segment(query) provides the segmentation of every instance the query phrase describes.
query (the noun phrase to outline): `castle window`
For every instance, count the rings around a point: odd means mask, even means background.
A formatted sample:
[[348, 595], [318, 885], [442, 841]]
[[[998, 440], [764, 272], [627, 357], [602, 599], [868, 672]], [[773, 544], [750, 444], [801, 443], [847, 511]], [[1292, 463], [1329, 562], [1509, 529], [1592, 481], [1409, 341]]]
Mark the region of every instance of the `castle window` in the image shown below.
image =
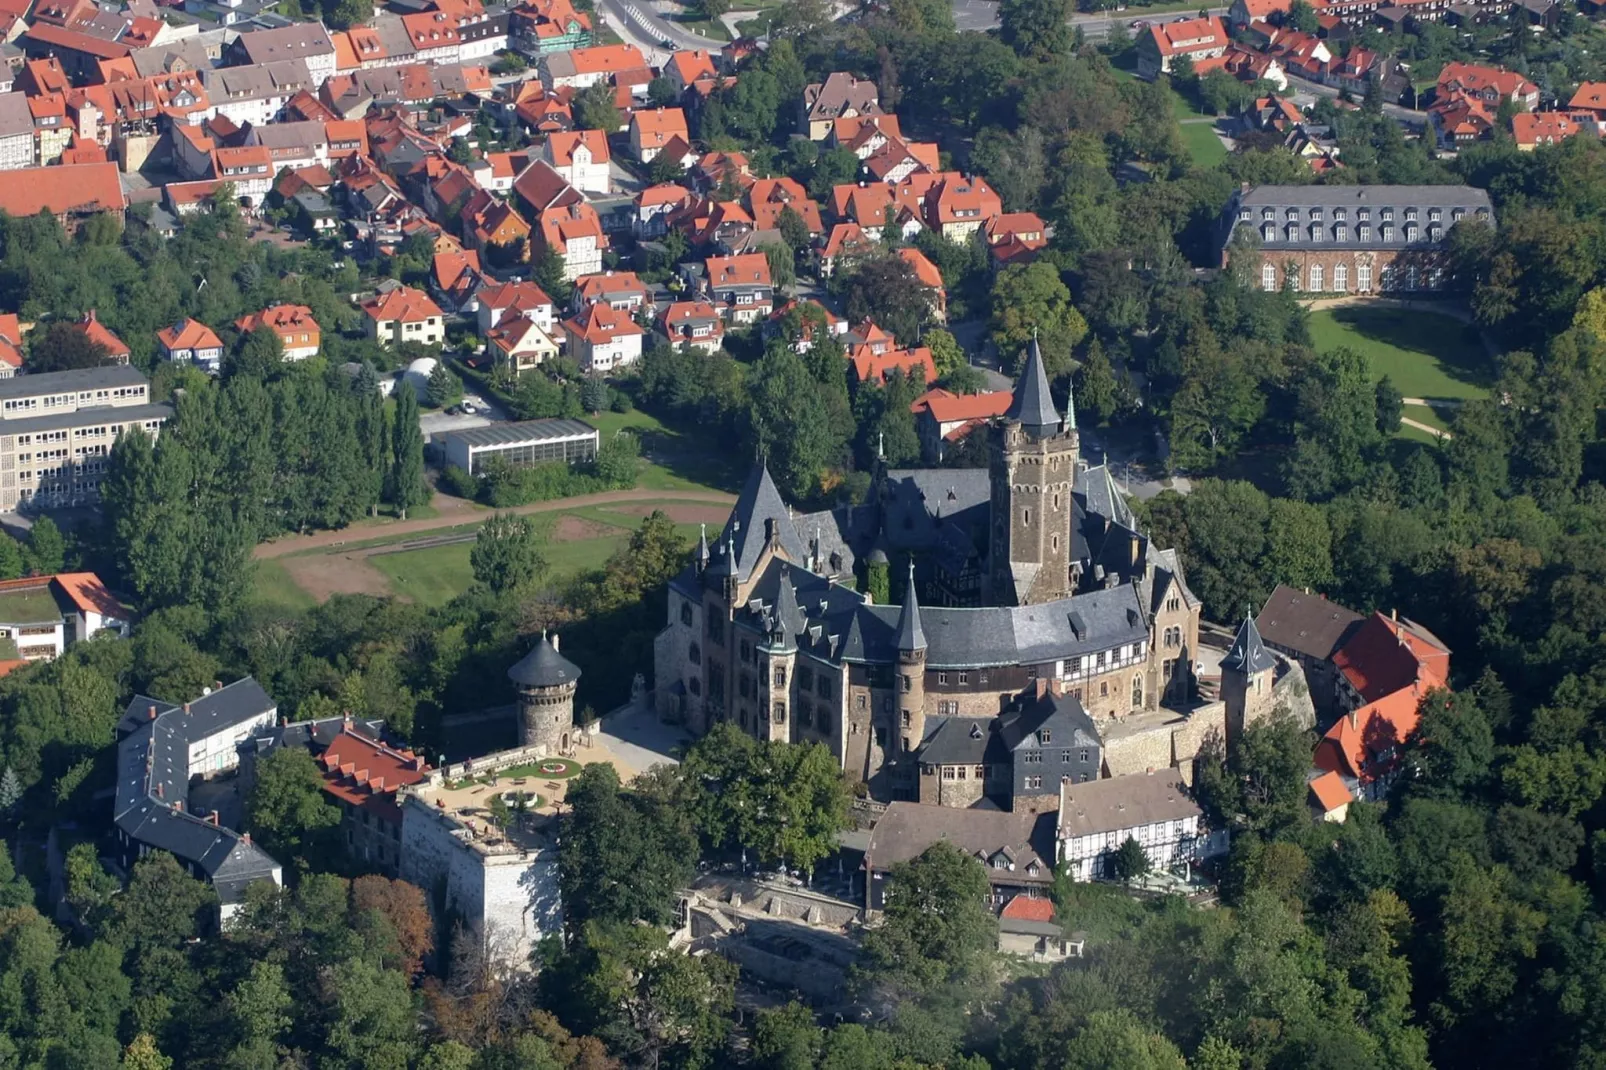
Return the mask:
[[773, 685], [778, 688], [786, 686], [787, 677], [786, 668], [777, 666], [773, 674]]
[[986, 766], [982, 765], [976, 765], [973, 771], [975, 779], [980, 780], [984, 778], [986, 771]]
[[699, 645], [695, 642], [689, 645], [688, 654], [688, 659], [692, 665], [697, 665], [701, 663], [701, 654]]
[[832, 722], [830, 712], [826, 709], [822, 707], [818, 712], [818, 730], [822, 733], [829, 733], [832, 728]]
[[808, 691], [813, 688], [814, 678], [814, 674], [812, 669], [808, 667], [799, 667], [797, 674], [797, 680], [800, 691]]
[[723, 618], [711, 613], [707, 617], [706, 633], [708, 638], [715, 643], [723, 644]]
[[912, 687], [912, 677], [908, 674], [901, 674], [901, 690], [905, 693], [911, 692]]
[[1061, 753], [1061, 763], [1070, 763], [1072, 760], [1072, 752], [1069, 750], [1063, 750]]
[[1143, 680], [1141, 675], [1134, 676], [1132, 686], [1132, 707], [1137, 708], [1142, 707], [1144, 701]]
[[746, 699], [752, 697], [753, 690], [750, 677], [746, 673], [742, 673], [739, 678], [738, 691], [741, 698]]
[[1042, 760], [1042, 755], [1041, 751], [1033, 750], [1022, 752], [1022, 760], [1024, 764], [1040, 764]]
[[956, 767], [957, 780], [966, 780], [968, 777], [968, 767], [963, 766]]
[[1031, 513], [1029, 509], [1023, 510], [1023, 525], [1030, 525], [1031, 521]]
[[694, 677], [688, 681], [688, 689], [694, 697], [701, 695], [701, 682], [698, 678]]
[[692, 625], [693, 621], [693, 612], [689, 603], [682, 603], [680, 615], [682, 624], [686, 626]]
[[1089, 759], [1089, 751], [1086, 749], [1082, 749], [1079, 753], [1079, 761], [1085, 764]]
[[[979, 684], [985, 687], [988, 683], [988, 675], [985, 671], [979, 674]], [[961, 673], [961, 682], [964, 682], [968, 674], [964, 673]]]
[[1068, 659], [1066, 672], [1070, 675], [1074, 675], [1079, 674], [1082, 670], [1082, 660], [1080, 656], [1076, 656]]
[[1276, 287], [1276, 269], [1274, 265], [1270, 263], [1264, 263], [1262, 267], [1261, 277], [1262, 287], [1264, 291], [1269, 292], [1275, 291]]
[[1051, 551], [1057, 552], [1059, 548], [1059, 539], [1057, 534], [1051, 536]]
[[1056, 510], [1060, 508], [1060, 495], [1056, 492], [1053, 497], [1053, 506]]
[[751, 656], [751, 647], [747, 640], [743, 639], [740, 643], [739, 650], [739, 656], [741, 661], [745, 662], [749, 660]]
[[798, 711], [799, 723], [806, 728], [812, 726], [813, 720], [813, 712], [812, 707], [805, 703], [800, 705]]
[[1101, 681], [1100, 686], [1100, 697], [1108, 697], [1109, 690], [1108, 685], [1108, 681]]
[[968, 684], [968, 672], [964, 671], [958, 672], [958, 682], [960, 685], [964, 685]]
[[1181, 605], [1180, 596], [1174, 595], [1167, 599], [1166, 606], [1167, 611], [1174, 612], [1181, 609]]
[[1039, 739], [1041, 744], [1049, 744], [1052, 739], [1050, 731], [1045, 729], [1039, 732]]
[[862, 711], [867, 708], [867, 696], [863, 694], [858, 694], [856, 701], [856, 708]]
[[937, 683], [940, 685], [946, 685], [948, 682], [946, 672], [937, 672]]
[[1042, 776], [1032, 776], [1025, 779], [1025, 787], [1030, 790], [1039, 789], [1042, 787]]
[[906, 708], [901, 711], [901, 727], [907, 728], [912, 726], [912, 712]]
[[946, 781], [953, 781], [957, 779], [957, 767], [953, 766], [942, 766], [942, 779]]
[[774, 703], [772, 709], [772, 719], [775, 724], [784, 724], [786, 719], [785, 706], [783, 703]]
[[831, 679], [822, 673], [817, 680], [817, 693], [820, 697], [828, 699], [832, 697], [832, 686]]

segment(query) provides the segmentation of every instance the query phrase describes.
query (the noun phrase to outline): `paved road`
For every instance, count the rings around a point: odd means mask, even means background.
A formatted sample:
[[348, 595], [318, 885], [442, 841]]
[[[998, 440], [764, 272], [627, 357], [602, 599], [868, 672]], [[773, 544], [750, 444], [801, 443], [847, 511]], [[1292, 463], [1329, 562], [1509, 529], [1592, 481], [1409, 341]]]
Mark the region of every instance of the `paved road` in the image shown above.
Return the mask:
[[[1080, 28], [1089, 40], [1099, 40], [1105, 37], [1113, 24], [1128, 24], [1136, 20], [1165, 21], [1196, 16], [1196, 11], [1181, 11], [1147, 14], [1143, 8], [1130, 7], [1123, 11], [1074, 15], [1069, 21], [1071, 25]], [[998, 5], [994, 0], [951, 0], [956, 26], [961, 31], [985, 31], [999, 26]], [[1213, 15], [1226, 15], [1228, 7], [1214, 7], [1207, 10]]]
[[[1301, 106], [1308, 106], [1314, 103], [1316, 97], [1336, 98], [1339, 94], [1338, 89], [1306, 80], [1289, 73], [1288, 78], [1291, 89], [1295, 89], [1295, 102]], [[1407, 108], [1398, 105], [1385, 103], [1381, 106], [1384, 114], [1403, 124], [1419, 130], [1427, 125], [1427, 116], [1425, 112]]]
[[650, 64], [657, 67], [668, 61], [671, 52], [663, 46], [665, 40], [672, 41], [680, 49], [703, 49], [718, 54], [724, 46], [722, 42], [693, 33], [674, 23], [665, 20], [652, 10], [647, 0], [596, 0], [596, 8], [606, 25], [628, 43], [636, 45], [646, 56]]
[[[304, 535], [288, 536], [258, 545], [252, 555], [258, 559], [271, 559], [311, 550], [332, 548], [351, 543], [417, 534], [488, 519], [490, 512], [476, 510], [466, 515], [462, 508], [455, 508], [439, 516]], [[639, 488], [578, 496], [520, 506], [505, 511], [523, 515], [565, 511], [586, 506], [626, 502], [672, 502], [728, 505], [734, 503], [736, 496], [717, 491], [657, 490]]]

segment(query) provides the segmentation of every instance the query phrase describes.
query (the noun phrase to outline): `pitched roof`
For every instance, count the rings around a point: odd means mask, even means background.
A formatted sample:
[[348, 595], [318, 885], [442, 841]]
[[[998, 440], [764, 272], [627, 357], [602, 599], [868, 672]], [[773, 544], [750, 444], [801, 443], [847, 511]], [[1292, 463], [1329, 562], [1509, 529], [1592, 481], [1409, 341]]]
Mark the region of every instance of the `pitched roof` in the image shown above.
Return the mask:
[[1263, 644], [1253, 617], [1246, 616], [1230, 648], [1220, 663], [1223, 670], [1229, 670], [1246, 675], [1253, 675], [1273, 667], [1275, 660]]
[[[1008, 873], [1008, 883], [1052, 883], [1053, 850], [1052, 843], [1053, 815], [927, 805], [910, 802], [892, 802], [872, 830], [865, 858], [879, 871], [916, 858], [935, 843], [946, 841], [972, 857], [991, 858], [1001, 850], [1007, 852], [1017, 867]], [[1032, 862], [1038, 865], [1036, 876], [1027, 872]]]
[[547, 68], [552, 77], [559, 77], [596, 73], [605, 74], [649, 66], [637, 46], [629, 44], [613, 45], [601, 45], [556, 53], [547, 58]]
[[363, 302], [361, 307], [368, 316], [379, 322], [391, 321], [416, 322], [436, 318], [443, 318], [444, 314], [437, 304], [423, 291], [404, 286], [376, 296]]
[[157, 336], [160, 343], [167, 351], [195, 349], [222, 348], [222, 342], [209, 327], [192, 318], [186, 318], [173, 326], [159, 330]]
[[1054, 904], [1051, 898], [1029, 896], [1024, 894], [1016, 894], [1000, 913], [1000, 919], [1042, 922], [1052, 922], [1054, 914]]
[[392, 747], [351, 727], [345, 727], [317, 759], [323, 771], [324, 791], [353, 806], [377, 810], [382, 817], [394, 823], [401, 818], [396, 792], [403, 786], [421, 783], [429, 778], [431, 770], [423, 757], [403, 748]]
[[1315, 751], [1313, 762], [1319, 768], [1369, 782], [1389, 772], [1396, 765], [1399, 747], [1415, 731], [1418, 724], [1420, 703], [1426, 692], [1425, 688], [1405, 687], [1340, 717], [1324, 734]]
[[712, 54], [706, 50], [682, 50], [672, 54], [664, 69], [674, 71], [682, 85], [688, 85], [703, 77], [715, 77], [717, 73]]
[[1062, 840], [1133, 829], [1158, 822], [1179, 820], [1203, 815], [1201, 809], [1190, 797], [1176, 770], [1166, 769], [1146, 774], [1133, 774], [1079, 783], [1063, 783], [1061, 787], [1062, 802], [1058, 818], [1058, 837]]
[[638, 293], [650, 296], [648, 288], [636, 273], [631, 271], [607, 271], [581, 276], [574, 283], [575, 294], [582, 300], [591, 302], [605, 299], [609, 294], [634, 294]]
[[105, 349], [111, 357], [127, 357], [130, 353], [129, 347], [99, 320], [95, 309], [90, 309], [79, 323], [80, 330], [89, 340]]
[[321, 331], [308, 306], [292, 304], [281, 304], [242, 317], [235, 321], [235, 327], [243, 333], [248, 333], [260, 326], [266, 326], [280, 334], [309, 332], [315, 334]]
[[772, 286], [768, 259], [764, 253], [749, 253], [732, 256], [709, 257], [705, 264], [709, 286], [715, 288], [749, 285]]
[[1150, 26], [1150, 39], [1162, 56], [1170, 56], [1191, 51], [1224, 46], [1228, 39], [1224, 25], [1218, 15], [1205, 18], [1184, 19]]
[[790, 512], [763, 462], [753, 465], [716, 545], [716, 554], [724, 555], [728, 547], [733, 553], [733, 561], [738, 578], [744, 580], [750, 576], [772, 527], [788, 560], [800, 563], [806, 559], [806, 549], [791, 518]]
[[36, 215], [42, 209], [57, 214], [103, 211], [122, 213], [126, 206], [118, 165], [111, 163], [93, 163], [0, 171], [0, 209], [15, 217]]
[[646, 109], [634, 111], [630, 121], [643, 147], [662, 146], [671, 138], [677, 136], [684, 139], [689, 137], [685, 112], [679, 107]]
[[478, 252], [473, 250], [456, 250], [435, 253], [432, 262], [432, 269], [436, 285], [445, 291], [451, 291], [465, 274], [469, 272], [479, 273], [482, 269]]
[[964, 421], [984, 420], [1000, 416], [1007, 412], [1013, 401], [1013, 391], [1000, 391], [966, 395], [959, 395], [942, 388], [935, 388], [924, 393], [910, 405], [913, 413], [928, 412], [938, 424]]
[[565, 329], [575, 336], [593, 344], [610, 342], [617, 338], [646, 333], [634, 321], [628, 313], [614, 310], [607, 304], [599, 303], [585, 306], [574, 316], [564, 322]]
[[581, 673], [579, 668], [560, 654], [548, 636], [543, 633], [542, 637], [529, 652], [509, 669], [507, 675], [514, 683], [524, 687], [543, 688], [566, 686], [576, 684]]
[[1606, 110], [1606, 82], [1583, 82], [1578, 87], [1569, 102], [1568, 107]]
[[934, 359], [929, 348], [889, 349], [878, 354], [866, 346], [856, 346], [849, 359], [853, 374], [858, 383], [871, 382], [884, 383], [888, 375], [895, 370], [900, 371], [910, 378], [914, 378], [917, 369], [923, 373], [923, 382], [934, 383], [937, 377]]
[[905, 246], [896, 251], [899, 258], [909, 265], [922, 285], [939, 290], [945, 287], [939, 268], [922, 252], [913, 246]]
[[547, 137], [547, 151], [555, 167], [572, 167], [575, 150], [583, 145], [590, 154], [593, 165], [607, 163], [610, 159], [608, 142], [606, 133], [596, 130], [556, 131]]
[[1354, 801], [1354, 797], [1340, 774], [1334, 771], [1327, 771], [1309, 781], [1310, 792], [1323, 813], [1330, 813]]
[[1018, 422], [1025, 427], [1059, 429], [1063, 420], [1054, 405], [1038, 340], [1034, 337], [1028, 352], [1028, 358], [1016, 386], [1012, 403], [1006, 414], [1006, 418]]
[[1364, 701], [1370, 703], [1420, 682], [1425, 690], [1448, 682], [1449, 652], [1432, 634], [1409, 621], [1395, 620], [1375, 612], [1354, 633], [1332, 657], [1333, 663]]
[[553, 307], [554, 301], [536, 283], [526, 280], [512, 280], [491, 286], [481, 291], [479, 298], [481, 306], [515, 312], [527, 312], [543, 307]]
[[920, 619], [920, 611], [917, 599], [913, 560], [911, 558], [904, 596], [899, 613], [896, 641], [899, 652], [924, 651], [927, 646]]

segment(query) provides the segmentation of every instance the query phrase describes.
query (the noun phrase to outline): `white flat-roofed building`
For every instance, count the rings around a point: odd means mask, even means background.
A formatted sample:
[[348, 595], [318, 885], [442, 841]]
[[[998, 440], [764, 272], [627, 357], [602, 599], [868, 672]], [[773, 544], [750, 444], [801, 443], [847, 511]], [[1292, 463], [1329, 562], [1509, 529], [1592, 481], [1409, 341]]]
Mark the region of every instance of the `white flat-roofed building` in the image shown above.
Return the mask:
[[598, 429], [580, 420], [570, 419], [544, 419], [514, 423], [498, 423], [446, 432], [441, 437], [441, 445], [447, 463], [474, 475], [478, 475], [487, 459], [495, 457], [517, 467], [562, 461], [571, 464], [595, 459], [600, 442]]

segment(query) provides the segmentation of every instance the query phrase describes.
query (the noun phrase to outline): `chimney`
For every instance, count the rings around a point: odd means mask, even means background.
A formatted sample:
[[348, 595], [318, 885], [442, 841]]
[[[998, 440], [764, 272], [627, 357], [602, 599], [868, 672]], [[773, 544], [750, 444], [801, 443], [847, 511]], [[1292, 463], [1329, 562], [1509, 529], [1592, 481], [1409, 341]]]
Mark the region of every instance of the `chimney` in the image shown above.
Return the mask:
[[1034, 681], [1036, 698], [1042, 698], [1048, 694], [1049, 690], [1049, 680], [1039, 677]]
[[249, 831], [241, 834], [241, 840], [243, 844], [250, 845], [252, 841]]
[[148, 719], [154, 721], [157, 717], [157, 710], [155, 705], [150, 705], [148, 708]]
[[214, 826], [220, 826], [220, 814], [216, 809], [209, 811], [207, 817], [207, 821]]
[[184, 804], [184, 800], [180, 799], [175, 801], [173, 808], [179, 812], [183, 812], [185, 808]]
[[1397, 608], [1391, 608], [1390, 618], [1392, 622], [1393, 621], [1397, 622], [1398, 618], [1397, 613]]
[[213, 690], [221, 690], [223, 686], [220, 681], [215, 680], [212, 685]]
[[159, 782], [156, 786], [156, 796], [160, 799], [165, 797], [165, 785]]
[[1130, 545], [1130, 564], [1134, 566], [1138, 563], [1140, 548], [1140, 537], [1135, 533], [1130, 535], [1129, 543]]
[[559, 649], [559, 636], [554, 632], [551, 637], [551, 646], [556, 653]]
[[186, 702], [182, 707], [184, 715], [188, 716], [191, 712], [191, 707], [190, 703]]
[[1358, 708], [1351, 710], [1348, 715], [1352, 730], [1357, 731], [1359, 730], [1358, 718]]

